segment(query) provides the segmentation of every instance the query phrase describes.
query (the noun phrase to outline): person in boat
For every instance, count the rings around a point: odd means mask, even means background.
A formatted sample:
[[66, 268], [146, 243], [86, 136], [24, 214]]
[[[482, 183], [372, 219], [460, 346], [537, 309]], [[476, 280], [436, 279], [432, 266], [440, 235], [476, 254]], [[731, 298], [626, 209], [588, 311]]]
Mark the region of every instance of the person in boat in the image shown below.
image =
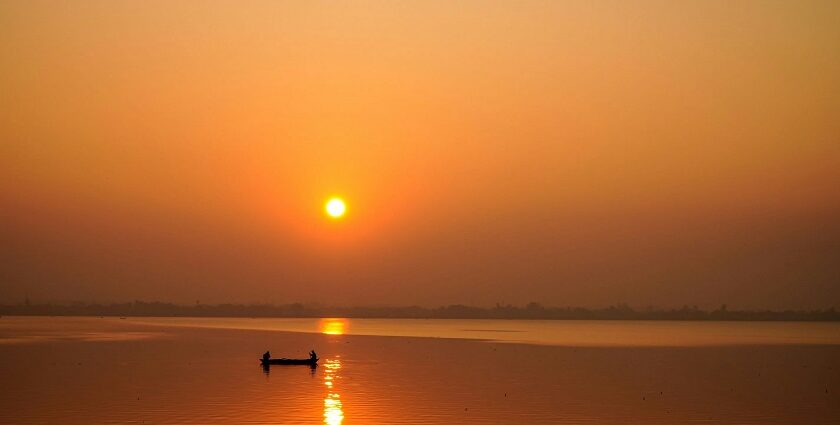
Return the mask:
[[317, 355], [315, 351], [313, 350], [311, 350], [309, 354], [310, 354], [310, 360], [314, 361], [317, 360]]
[[263, 361], [267, 362], [269, 360], [271, 356], [269, 351], [266, 351], [262, 356]]

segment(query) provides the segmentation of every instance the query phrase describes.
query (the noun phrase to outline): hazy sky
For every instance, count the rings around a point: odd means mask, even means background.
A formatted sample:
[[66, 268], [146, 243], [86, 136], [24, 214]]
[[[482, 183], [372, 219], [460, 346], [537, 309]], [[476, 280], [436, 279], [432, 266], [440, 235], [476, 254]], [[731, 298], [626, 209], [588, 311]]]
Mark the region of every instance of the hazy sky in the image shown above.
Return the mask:
[[[840, 307], [840, 3], [836, 1], [592, 1], [70, 1], [0, 0], [0, 302], [53, 301], [296, 302], [408, 305], [523, 303], [533, 300], [552, 305], [601, 306], [621, 301], [632, 305], [767, 308]], [[345, 197], [349, 212], [343, 220], [327, 220], [322, 205], [331, 194]]]

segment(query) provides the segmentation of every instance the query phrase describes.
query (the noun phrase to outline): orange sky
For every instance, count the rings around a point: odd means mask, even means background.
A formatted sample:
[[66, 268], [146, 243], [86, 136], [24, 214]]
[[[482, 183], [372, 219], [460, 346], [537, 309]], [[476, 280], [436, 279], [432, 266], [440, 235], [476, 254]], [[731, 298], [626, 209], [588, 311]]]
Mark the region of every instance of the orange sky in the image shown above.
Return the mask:
[[[840, 307], [840, 5], [835, 1], [429, 1], [419, 2], [143, 1], [24, 1], [0, 2], [0, 303], [31, 298], [44, 301], [154, 299], [181, 302], [321, 302], [329, 304], [491, 304], [497, 302], [597, 306], [623, 301], [637, 306], [728, 305], [751, 308]], [[346, 198], [349, 209], [344, 221], [326, 220], [322, 203], [333, 194]]]

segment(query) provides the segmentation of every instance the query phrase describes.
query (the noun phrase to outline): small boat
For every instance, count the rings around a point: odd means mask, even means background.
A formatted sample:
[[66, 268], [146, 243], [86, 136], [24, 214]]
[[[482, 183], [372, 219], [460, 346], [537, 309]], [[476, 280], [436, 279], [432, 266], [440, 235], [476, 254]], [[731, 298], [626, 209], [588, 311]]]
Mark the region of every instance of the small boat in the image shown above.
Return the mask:
[[300, 359], [276, 358], [260, 359], [260, 361], [263, 366], [274, 365], [308, 365], [313, 366], [317, 364], [318, 358]]

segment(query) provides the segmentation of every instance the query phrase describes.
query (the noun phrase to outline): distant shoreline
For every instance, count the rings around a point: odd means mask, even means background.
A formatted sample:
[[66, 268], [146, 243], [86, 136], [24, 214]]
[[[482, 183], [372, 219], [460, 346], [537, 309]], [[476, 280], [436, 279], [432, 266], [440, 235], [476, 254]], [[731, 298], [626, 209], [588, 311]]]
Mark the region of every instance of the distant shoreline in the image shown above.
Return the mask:
[[32, 304], [0, 305], [0, 315], [19, 316], [100, 316], [123, 317], [230, 317], [253, 318], [311, 318], [334, 317], [382, 319], [488, 319], [511, 320], [626, 320], [717, 321], [796, 321], [827, 322], [840, 321], [840, 312], [834, 309], [804, 311], [800, 310], [773, 311], [729, 310], [725, 305], [716, 310], [701, 310], [695, 307], [685, 306], [679, 309], [648, 309], [637, 310], [623, 304], [600, 309], [590, 309], [575, 307], [545, 307], [534, 302], [522, 307], [503, 305], [488, 308], [454, 305], [432, 308], [416, 307], [334, 307], [310, 306], [298, 303], [281, 305], [265, 304], [253, 304], [181, 305], [169, 303], [136, 301], [129, 303], [97, 304], [78, 303], [66, 304]]

